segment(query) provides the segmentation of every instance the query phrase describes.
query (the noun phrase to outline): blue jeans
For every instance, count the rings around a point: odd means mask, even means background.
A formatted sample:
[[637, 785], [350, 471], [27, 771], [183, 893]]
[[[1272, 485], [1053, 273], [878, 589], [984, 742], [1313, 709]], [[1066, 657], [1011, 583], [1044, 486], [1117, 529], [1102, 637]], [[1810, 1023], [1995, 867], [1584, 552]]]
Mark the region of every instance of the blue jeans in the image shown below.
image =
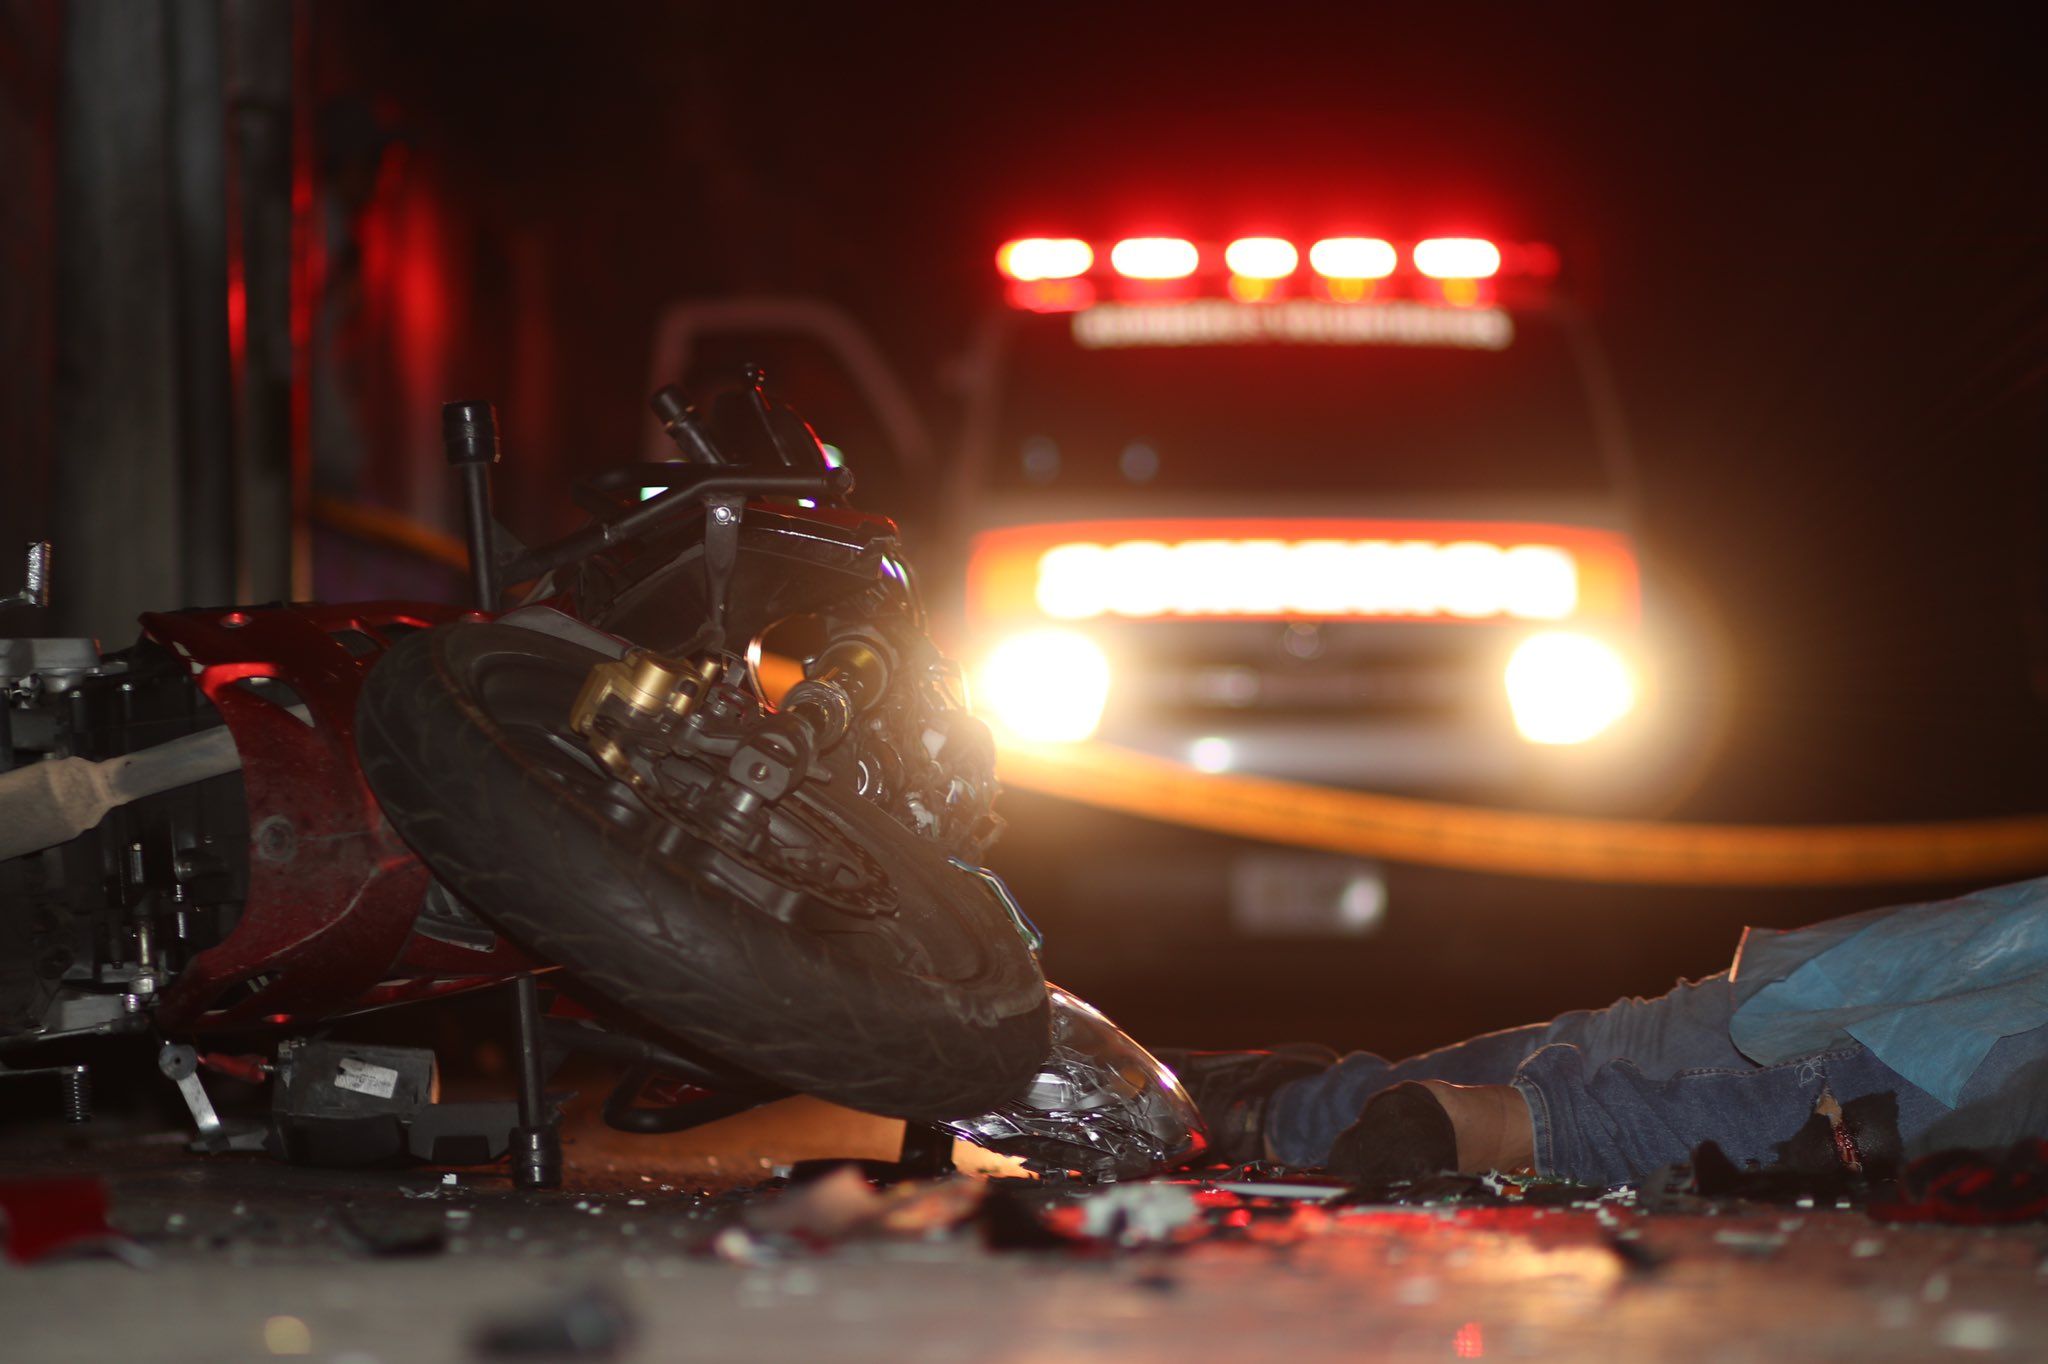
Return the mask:
[[1567, 1013], [1547, 1023], [1482, 1036], [1397, 1063], [1366, 1053], [1353, 1053], [1325, 1072], [1282, 1087], [1268, 1111], [1267, 1139], [1280, 1162], [1303, 1167], [1318, 1165], [1371, 1096], [1394, 1083], [1427, 1079], [1462, 1084], [1513, 1084], [1526, 1100], [1534, 1121], [1537, 1171], [1590, 1184], [1625, 1183], [1687, 1158], [1697, 1144], [1712, 1139], [1737, 1163], [1767, 1164], [1814, 1112], [1824, 1091], [1843, 1104], [1880, 1092], [1896, 1096], [1901, 1139], [1909, 1156], [1949, 1145], [2001, 1146], [2028, 1136], [2048, 1136], [2048, 1027], [2002, 1038], [1974, 1072], [1955, 1111], [1909, 1083], [1856, 1042], [1776, 1066], [1760, 1067], [1737, 1052], [1728, 1035], [1733, 996], [1725, 973], [1679, 986], [1657, 999], [1626, 998], [1605, 1009]]

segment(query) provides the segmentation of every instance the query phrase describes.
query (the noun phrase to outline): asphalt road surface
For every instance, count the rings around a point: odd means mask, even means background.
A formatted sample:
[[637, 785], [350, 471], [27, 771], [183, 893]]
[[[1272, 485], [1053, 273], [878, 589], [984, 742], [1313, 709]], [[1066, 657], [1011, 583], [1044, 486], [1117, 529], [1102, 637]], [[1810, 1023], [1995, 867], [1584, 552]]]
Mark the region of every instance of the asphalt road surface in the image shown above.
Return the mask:
[[[743, 1125], [679, 1140], [572, 1131], [570, 1188], [545, 1195], [519, 1194], [495, 1171], [311, 1171], [252, 1155], [197, 1157], [171, 1131], [80, 1137], [19, 1124], [0, 1131], [0, 1181], [95, 1176], [105, 1181], [120, 1252], [76, 1252], [0, 1268], [0, 1356], [10, 1361], [127, 1359], [167, 1363], [296, 1357], [354, 1364], [530, 1357], [534, 1330], [566, 1330], [599, 1357], [633, 1360], [1023, 1361], [1312, 1359], [1807, 1360], [2038, 1359], [2048, 1352], [2048, 1226], [1999, 1231], [1879, 1225], [1855, 1210], [1731, 1205], [1710, 1212], [1642, 1214], [1623, 1198], [1588, 1207], [1320, 1207], [1207, 1192], [1197, 1183], [1141, 1192], [1130, 1215], [1097, 1220], [1109, 1241], [1020, 1250], [985, 1214], [957, 1224], [914, 1214], [893, 1228], [821, 1233], [799, 1213], [794, 1234], [733, 1230], [773, 1220], [795, 1190], [746, 1191], [793, 1149]], [[800, 1106], [783, 1114], [809, 1133], [794, 1153], [887, 1151], [888, 1125]], [[1096, 1193], [1060, 1201], [1053, 1223], [1072, 1229]]]

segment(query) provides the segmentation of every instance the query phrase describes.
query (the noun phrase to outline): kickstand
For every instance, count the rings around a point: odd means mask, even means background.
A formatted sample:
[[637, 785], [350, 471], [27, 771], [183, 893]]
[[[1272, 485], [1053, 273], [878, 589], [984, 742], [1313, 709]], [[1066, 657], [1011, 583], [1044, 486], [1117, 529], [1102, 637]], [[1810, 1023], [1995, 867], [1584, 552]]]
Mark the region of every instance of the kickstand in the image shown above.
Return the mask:
[[197, 1131], [197, 1138], [188, 1146], [191, 1150], [212, 1154], [230, 1151], [262, 1150], [264, 1134], [261, 1128], [228, 1129], [221, 1121], [199, 1076], [200, 1066], [197, 1051], [191, 1045], [166, 1042], [159, 1051], [158, 1064], [160, 1072], [177, 1084]]
[[515, 1186], [524, 1189], [559, 1188], [563, 1178], [559, 1117], [545, 1090], [542, 1032], [537, 981], [530, 975], [523, 975], [514, 982], [515, 1025], [519, 1067], [519, 1126], [512, 1131], [512, 1175]]
[[193, 1145], [197, 1149], [212, 1152], [228, 1150], [228, 1138], [199, 1076], [196, 1050], [188, 1045], [165, 1043], [160, 1050], [158, 1061], [160, 1071], [177, 1084], [199, 1134]]

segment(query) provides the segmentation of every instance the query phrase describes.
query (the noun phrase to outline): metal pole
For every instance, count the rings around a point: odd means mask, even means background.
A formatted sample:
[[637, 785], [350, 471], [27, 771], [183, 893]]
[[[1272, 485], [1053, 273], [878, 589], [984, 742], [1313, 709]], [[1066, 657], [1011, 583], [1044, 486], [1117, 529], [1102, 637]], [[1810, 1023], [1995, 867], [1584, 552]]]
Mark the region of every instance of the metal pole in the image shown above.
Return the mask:
[[293, 254], [295, 6], [276, 0], [226, 0], [223, 8], [231, 146], [231, 191], [236, 207], [243, 323], [240, 383], [237, 500], [241, 562], [237, 595], [247, 601], [286, 600], [293, 596], [295, 490], [296, 472], [292, 412], [295, 347], [292, 324]]
[[[493, 526], [491, 468], [501, 456], [494, 409], [488, 401], [446, 403], [443, 409], [444, 450], [449, 463], [458, 469], [463, 481], [465, 524], [473, 589], [479, 609], [493, 613], [499, 608], [500, 588]], [[537, 982], [531, 974], [519, 976], [513, 986], [520, 1121], [512, 1136], [512, 1176], [518, 1188], [558, 1188], [563, 1179], [559, 1129], [546, 1099], [541, 1018]]]
[[64, 9], [59, 104], [54, 395], [53, 536], [66, 564], [55, 624], [59, 633], [132, 640], [137, 613], [184, 604], [182, 494], [179, 475], [178, 334], [175, 323], [177, 265], [165, 227], [172, 209], [167, 136], [166, 10], [154, 0], [114, 0]]
[[498, 610], [500, 589], [493, 531], [493, 498], [491, 468], [501, 456], [493, 406], [486, 401], [450, 402], [443, 406], [443, 446], [449, 463], [459, 471], [463, 485], [466, 541], [469, 553], [472, 584], [478, 609], [490, 612]]
[[236, 549], [233, 380], [228, 321], [228, 224], [221, 7], [218, 0], [172, 0], [163, 7], [169, 58], [169, 92], [166, 136], [174, 172], [169, 184], [179, 388], [178, 409], [182, 491], [184, 600], [202, 604], [226, 604], [236, 597]]

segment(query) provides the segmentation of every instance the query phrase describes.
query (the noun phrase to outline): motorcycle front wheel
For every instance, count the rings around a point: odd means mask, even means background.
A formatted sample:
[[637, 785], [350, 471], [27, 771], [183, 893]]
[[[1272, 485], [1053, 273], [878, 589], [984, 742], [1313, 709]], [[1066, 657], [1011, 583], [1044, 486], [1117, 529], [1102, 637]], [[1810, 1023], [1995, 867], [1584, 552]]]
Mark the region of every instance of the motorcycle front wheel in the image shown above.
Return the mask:
[[924, 1119], [956, 1117], [1003, 1103], [1031, 1080], [1051, 1046], [1046, 988], [1035, 957], [986, 883], [845, 785], [811, 780], [780, 801], [761, 837], [744, 847], [636, 795], [597, 764], [567, 727], [571, 705], [602, 654], [544, 634], [499, 624], [460, 623], [421, 632], [395, 645], [366, 677], [358, 704], [356, 745], [364, 773], [388, 820], [439, 879], [524, 952], [567, 971], [578, 990], [745, 1071], [788, 1088], [879, 1114]]

